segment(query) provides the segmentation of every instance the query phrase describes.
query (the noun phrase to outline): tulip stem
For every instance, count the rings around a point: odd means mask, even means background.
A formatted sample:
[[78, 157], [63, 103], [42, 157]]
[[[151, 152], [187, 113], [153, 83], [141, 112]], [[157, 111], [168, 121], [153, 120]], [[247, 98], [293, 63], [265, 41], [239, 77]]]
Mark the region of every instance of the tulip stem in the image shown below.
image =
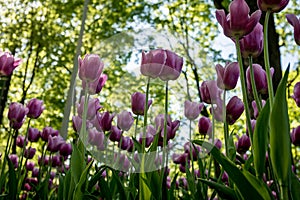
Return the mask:
[[10, 144], [12, 140], [11, 139], [11, 128], [10, 128], [8, 136], [7, 144], [5, 149], [5, 153], [3, 159], [3, 161], [1, 169], [0, 184], [0, 188], [2, 188], [3, 182], [5, 177], [4, 176], [4, 172], [6, 163], [6, 159], [9, 153], [11, 144]]
[[261, 102], [259, 97], [258, 94], [255, 81], [254, 74], [253, 65], [252, 56], [249, 56], [249, 62], [250, 70], [250, 74], [251, 84], [252, 90], [254, 97], [257, 107], [259, 114], [262, 108]]
[[223, 95], [223, 104], [222, 108], [223, 120], [224, 135], [225, 145], [225, 150], [227, 158], [229, 156], [228, 143], [229, 132], [228, 131], [228, 124], [226, 118], [226, 90], [224, 90]]
[[247, 97], [247, 91], [245, 79], [245, 76], [243, 64], [241, 52], [240, 47], [239, 38], [238, 35], [235, 39], [236, 48], [238, 60], [240, 71], [240, 76], [242, 91], [243, 97], [243, 101], [245, 109], [246, 118], [247, 126], [249, 133], [251, 142], [252, 144], [253, 138], [253, 133], [251, 125], [251, 120], [249, 108], [249, 105]]
[[[212, 113], [212, 143], [214, 144], [215, 127], [215, 119], [214, 112], [210, 112]], [[208, 169], [207, 179], [209, 180], [210, 178], [211, 167], [213, 159], [213, 157], [211, 153], [210, 155]]]
[[[86, 145], [86, 136], [87, 138], [86, 129], [87, 113], [88, 109], [88, 105], [89, 97], [88, 92], [88, 88], [86, 85], [84, 92], [84, 108], [82, 118], [82, 125], [80, 130], [80, 134], [79, 136], [82, 141], [83, 144], [78, 143], [79, 150], [81, 151], [83, 158], [82, 160], [86, 160], [84, 159], [85, 155], [85, 150], [84, 145]], [[88, 83], [85, 84], [88, 85]]]
[[145, 145], [147, 125], [147, 121], [148, 105], [149, 92], [150, 82], [151, 78], [149, 77], [148, 77], [146, 89], [146, 95], [145, 99], [144, 112], [144, 121], [143, 130], [142, 145], [142, 153], [145, 153]]
[[[192, 173], [194, 176], [194, 164], [193, 155], [193, 151], [192, 136], [191, 134], [192, 130], [192, 126], [191, 124], [192, 120], [189, 120], [189, 132], [190, 148], [190, 157], [192, 169]], [[197, 149], [195, 149], [195, 153], [197, 154]]]
[[264, 60], [266, 73], [267, 77], [267, 81], [270, 105], [270, 111], [272, 108], [274, 95], [272, 81], [272, 77], [270, 71], [269, 53], [268, 48], [268, 26], [269, 18], [271, 14], [271, 10], [267, 10], [265, 17], [264, 26]]

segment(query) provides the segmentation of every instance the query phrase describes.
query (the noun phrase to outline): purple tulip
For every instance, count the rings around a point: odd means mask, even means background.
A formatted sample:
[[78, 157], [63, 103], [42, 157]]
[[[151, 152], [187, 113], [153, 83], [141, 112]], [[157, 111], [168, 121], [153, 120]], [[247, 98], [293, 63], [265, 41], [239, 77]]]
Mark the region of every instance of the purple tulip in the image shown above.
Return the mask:
[[204, 106], [204, 104], [202, 103], [193, 102], [186, 100], [184, 103], [184, 113], [185, 117], [189, 119], [190, 120], [194, 120], [198, 117]]
[[300, 107], [300, 82], [297, 82], [294, 87], [294, 89], [292, 97], [295, 101], [298, 107]]
[[32, 173], [32, 177], [38, 177], [39, 173], [39, 168], [33, 168]]
[[256, 58], [257, 57], [262, 53], [263, 47], [263, 26], [259, 23], [257, 23], [257, 24], [252, 32], [247, 35], [240, 40], [240, 45], [241, 51], [243, 58], [247, 59], [250, 56], [252, 56], [252, 58]]
[[143, 51], [142, 54], [141, 72], [144, 76], [148, 76], [152, 78], [157, 78], [158, 76], [161, 80], [165, 81], [170, 80], [176, 80], [179, 76], [181, 72], [183, 64], [183, 58], [179, 56], [175, 53], [168, 50], [158, 49], [154, 50], [152, 50], [148, 53], [146, 55]]
[[9, 158], [12, 163], [15, 169], [16, 168], [18, 167], [18, 156], [16, 154], [13, 154], [9, 155]]
[[36, 152], [36, 149], [31, 147], [27, 148], [29, 149], [25, 149], [24, 153], [24, 157], [28, 159], [32, 159], [34, 156]]
[[58, 167], [62, 165], [62, 160], [61, 156], [57, 155], [56, 155], [52, 157], [51, 162], [52, 167]]
[[21, 63], [21, 59], [17, 58], [13, 58], [15, 57], [10, 53], [8, 52], [4, 52], [0, 51], [0, 75], [9, 76], [10, 76], [15, 68]]
[[216, 105], [215, 105], [210, 108], [210, 112], [213, 116], [216, 121], [222, 122], [224, 121], [223, 118], [223, 106], [222, 102], [223, 103], [221, 99], [219, 99], [216, 103]]
[[296, 15], [292, 14], [287, 14], [286, 17], [287, 21], [294, 27], [294, 38], [297, 45], [300, 45], [300, 18], [297, 18]]
[[18, 135], [16, 139], [16, 146], [17, 146], [21, 148], [25, 147], [24, 146], [25, 137], [26, 136]]
[[207, 136], [205, 135], [210, 134], [212, 126], [211, 120], [207, 117], [204, 116], [200, 118], [198, 124], [198, 129], [200, 134], [204, 136]]
[[[255, 128], [256, 122], [256, 120], [251, 119], [251, 125], [252, 131], [253, 133]], [[249, 136], [248, 126], [246, 126], [246, 135]]]
[[249, 7], [245, 1], [246, 0], [234, 0], [230, 3], [229, 8], [229, 13], [226, 17], [224, 10], [217, 10], [216, 12], [216, 16], [217, 20], [222, 27], [225, 35], [228, 37], [235, 39], [235, 37], [237, 37], [241, 38], [246, 35], [250, 33], [254, 28], [258, 22], [261, 16], [261, 11], [259, 10], [255, 11], [251, 16], [250, 18], [249, 14], [250, 10]]
[[[95, 118], [97, 112], [101, 107], [100, 102], [98, 98], [92, 98], [88, 100], [87, 115], [87, 119], [90, 120], [94, 119], [94, 116]], [[83, 95], [81, 98], [80, 104], [78, 104], [77, 108], [77, 112], [80, 117], [82, 118], [83, 116], [84, 106], [84, 102], [85, 98]]]
[[[180, 123], [180, 121], [178, 120], [172, 121], [170, 116], [168, 114], [167, 121], [167, 141], [174, 138], [177, 130], [178, 130]], [[159, 134], [160, 132], [160, 138], [162, 142], [164, 135], [164, 114], [159, 114], [155, 119], [156, 128], [158, 132]], [[162, 146], [162, 143], [159, 143], [160, 146]]]
[[[254, 113], [254, 117], [256, 120], [259, 114], [256, 102], [254, 101], [252, 101], [252, 106]], [[267, 101], [263, 100], [262, 99], [261, 104], [263, 108], [264, 106], [266, 103], [266, 102]]]
[[220, 96], [222, 92], [218, 87], [217, 85], [217, 81], [213, 80], [209, 80], [211, 81], [203, 81], [200, 87], [200, 92], [202, 101], [209, 104], [213, 104], [217, 102], [221, 97]]
[[32, 171], [34, 169], [35, 163], [30, 161], [26, 163], [26, 167], [27, 171]]
[[58, 136], [59, 134], [60, 133], [56, 130], [55, 130], [51, 127], [44, 127], [42, 133], [41, 131], [41, 136], [42, 140], [47, 142], [50, 135], [51, 136]]
[[217, 84], [220, 89], [231, 90], [235, 88], [239, 77], [240, 72], [239, 71], [239, 64], [236, 62], [232, 62], [225, 65], [227, 66], [223, 67], [222, 65], [218, 64], [216, 65], [217, 79]]
[[[253, 64], [254, 79], [255, 81], [256, 88], [258, 93], [263, 94], [267, 94], [268, 92], [267, 79], [265, 70], [258, 64]], [[248, 90], [252, 92], [252, 88], [250, 76], [250, 67], [248, 67], [246, 71], [247, 86]], [[272, 77], [273, 76], [274, 70], [274, 68], [270, 68]]]
[[32, 99], [28, 102], [27, 107], [29, 110], [29, 112], [27, 114], [28, 117], [33, 119], [37, 119], [40, 116], [44, 109], [43, 102], [42, 100], [39, 100], [35, 98]]
[[28, 130], [28, 140], [31, 142], [37, 142], [41, 136], [41, 134], [39, 130], [35, 128], [30, 127]]
[[122, 135], [122, 131], [116, 126], [112, 126], [111, 131], [111, 135], [110, 133], [109, 139], [114, 142], [119, 142], [121, 138]]
[[289, 2], [289, 0], [257, 0], [257, 4], [260, 10], [265, 11], [265, 12], [269, 10], [272, 12], [279, 12], [285, 8]]
[[134, 121], [134, 119], [131, 112], [125, 111], [123, 111], [117, 115], [117, 125], [120, 129], [124, 131], [128, 131], [131, 127]]
[[233, 96], [229, 101], [226, 107], [226, 120], [230, 126], [231, 125], [234, 124], [236, 120], [240, 117], [244, 110], [244, 105], [241, 99], [240, 100], [237, 96]]
[[100, 132], [95, 128], [93, 128], [88, 130], [88, 140], [91, 145], [95, 145], [96, 146], [98, 150], [104, 150], [105, 148], [104, 142], [105, 138], [105, 136], [103, 132], [101, 130]]
[[132, 139], [130, 137], [126, 137], [122, 136], [120, 141], [119, 144], [120, 148], [123, 150], [128, 150], [126, 151], [131, 152], [133, 148], [133, 144], [134, 146]]
[[180, 154], [175, 154], [175, 152], [172, 156], [172, 159], [175, 164], [180, 164], [185, 165], [185, 164], [188, 160], [189, 155], [187, 154], [189, 153], [184, 152], [186, 153]]
[[51, 134], [48, 138], [48, 142], [47, 149], [48, 150], [51, 152], [56, 152], [60, 149], [63, 144], [65, 144], [65, 140], [60, 136], [51, 136]]
[[109, 77], [105, 74], [101, 74], [98, 79], [97, 79], [93, 82], [87, 83], [83, 81], [82, 82], [82, 87], [84, 91], [86, 86], [87, 84], [88, 86], [88, 90], [89, 94], [93, 95], [94, 94], [98, 94], [100, 93], [108, 78]]
[[300, 126], [299, 126], [295, 128], [294, 127], [291, 133], [291, 142], [296, 146], [300, 146]]
[[99, 114], [101, 115], [96, 115], [98, 123], [100, 126], [103, 132], [104, 131], [110, 131], [112, 126], [112, 121], [115, 115], [116, 114], [110, 114], [107, 110], [106, 112]]
[[44, 165], [45, 166], [49, 164], [49, 156], [45, 156], [41, 157], [39, 155], [38, 160], [38, 164], [40, 165]]
[[214, 143], [217, 149], [218, 147], [219, 151], [222, 147], [222, 141], [219, 139], [215, 139], [215, 142]]
[[240, 154], [245, 154], [249, 149], [251, 145], [250, 140], [250, 138], [246, 135], [242, 135], [239, 139], [238, 137], [238, 142], [236, 144], [237, 152]]
[[10, 104], [8, 114], [8, 118], [10, 121], [10, 127], [14, 129], [20, 129], [23, 124], [25, 120], [25, 116], [28, 112], [29, 111], [28, 108], [24, 107], [24, 105], [20, 103], [14, 102]]
[[[146, 95], [139, 92], [136, 92], [132, 94], [131, 99], [132, 112], [137, 115], [144, 115], [144, 109], [145, 105]], [[149, 109], [150, 105], [152, 104], [152, 100], [148, 100], [148, 105], [147, 109]]]
[[63, 143], [60, 147], [59, 151], [60, 155], [65, 156], [67, 156], [71, 155], [72, 151], [72, 145], [69, 143]]
[[188, 155], [188, 159], [191, 160], [191, 154], [190, 150], [191, 146], [192, 145], [192, 152], [193, 160], [197, 160], [197, 158], [198, 154], [202, 151], [201, 150], [200, 146], [196, 145], [194, 145], [193, 146], [190, 142], [186, 142], [184, 145], [184, 149], [185, 153], [189, 154]]
[[90, 83], [95, 81], [98, 79], [99, 81], [99, 78], [102, 72], [104, 67], [104, 63], [103, 63], [98, 55], [94, 54], [86, 54], [83, 60], [79, 55], [78, 59], [79, 69], [79, 77], [83, 82]]
[[153, 128], [155, 127], [149, 126], [148, 125], [146, 134], [144, 137], [142, 132], [141, 134], [140, 132], [139, 143], [142, 144], [144, 138], [145, 140], [145, 147], [149, 147], [153, 141], [154, 140], [154, 136], [152, 131], [154, 130], [155, 133], [157, 131]]

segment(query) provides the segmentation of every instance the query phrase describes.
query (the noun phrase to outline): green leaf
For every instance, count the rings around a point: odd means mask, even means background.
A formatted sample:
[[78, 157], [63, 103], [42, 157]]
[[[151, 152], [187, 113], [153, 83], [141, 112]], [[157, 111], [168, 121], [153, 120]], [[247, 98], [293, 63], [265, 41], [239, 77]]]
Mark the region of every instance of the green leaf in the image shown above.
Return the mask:
[[176, 182], [178, 175], [178, 173], [176, 173], [171, 183], [171, 186], [169, 190], [168, 191], [168, 200], [175, 200], [176, 199], [174, 193], [174, 191], [176, 186]]
[[246, 199], [253, 200], [253, 199], [257, 200], [261, 199], [261, 200], [265, 199], [262, 197], [260, 193], [245, 176], [236, 166], [235, 164], [226, 157], [213, 145], [207, 142], [203, 141], [192, 141], [195, 143], [200, 145], [210, 151], [210, 152], [213, 156], [222, 166], [227, 173], [230, 178], [235, 184], [239, 191], [245, 200]]
[[78, 183], [83, 172], [85, 163], [84, 156], [79, 150], [77, 146], [78, 145], [71, 145], [73, 146], [72, 150], [73, 148], [71, 159], [71, 164], [72, 176], [74, 179], [75, 184], [77, 184]]
[[293, 198], [293, 200], [300, 200], [300, 196], [299, 192], [300, 186], [300, 182], [298, 178], [295, 174], [291, 172], [291, 194]]
[[83, 197], [84, 192], [85, 194], [85, 187], [88, 176], [87, 176], [89, 172], [91, 166], [93, 162], [90, 162], [86, 168], [84, 170], [81, 176], [80, 175], [80, 179], [78, 183], [76, 184], [75, 189], [73, 195], [73, 197], [75, 197], [79, 199], [82, 199]]
[[64, 181], [66, 178], [60, 175], [59, 176], [59, 182], [57, 196], [58, 200], [63, 200], [64, 198]]
[[[161, 193], [161, 189], [157, 186], [160, 184], [160, 177], [158, 171], [154, 171], [152, 172], [146, 173], [146, 174], [148, 178], [146, 179], [148, 179], [148, 183], [147, 185], [151, 191], [152, 198], [153, 196], [155, 199], [159, 199], [160, 193]], [[143, 180], [146, 182], [147, 180]]]
[[220, 196], [221, 197], [227, 199], [233, 199], [231, 200], [237, 199], [236, 195], [234, 190], [222, 184], [204, 179], [200, 178], [201, 179], [197, 179], [206, 184], [210, 187], [216, 190], [217, 192]]
[[274, 103], [271, 110], [270, 117], [270, 156], [273, 168], [274, 173], [277, 178], [280, 185], [289, 185], [289, 180], [291, 165], [291, 154], [290, 129], [288, 111], [286, 96], [286, 86], [289, 70], [289, 66], [284, 75], [284, 76], [280, 82], [274, 99]]
[[94, 174], [91, 178], [88, 183], [88, 190], [90, 193], [92, 189], [100, 178], [101, 176], [102, 178], [102, 173], [106, 170], [106, 166], [101, 166], [97, 173]]
[[254, 166], [255, 169], [258, 177], [261, 178], [265, 170], [266, 154], [268, 142], [268, 129], [269, 127], [267, 125], [269, 121], [269, 117], [270, 109], [269, 101], [267, 101], [265, 105], [261, 111], [257, 119], [255, 129], [253, 135], [253, 139], [252, 143]]
[[17, 183], [16, 173], [13, 165], [11, 161], [8, 157], [8, 155], [6, 158], [8, 162], [9, 168], [9, 172], [8, 176], [9, 176], [8, 184], [9, 188], [8, 186], [9, 193], [8, 194], [8, 199], [16, 199], [17, 191], [18, 181]]

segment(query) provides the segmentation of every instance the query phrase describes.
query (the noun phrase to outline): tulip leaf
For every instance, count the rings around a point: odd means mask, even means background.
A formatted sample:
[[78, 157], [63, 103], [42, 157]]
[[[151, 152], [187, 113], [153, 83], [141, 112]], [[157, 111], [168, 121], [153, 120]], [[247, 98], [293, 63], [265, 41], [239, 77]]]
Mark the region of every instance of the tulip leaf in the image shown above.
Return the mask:
[[299, 190], [300, 186], [300, 182], [297, 176], [293, 173], [291, 173], [291, 194], [293, 198], [293, 200], [300, 200]]
[[197, 140], [192, 142], [200, 145], [208, 150], [210, 150], [210, 152], [213, 156], [222, 166], [227, 173], [230, 178], [235, 184], [238, 189], [238, 190], [243, 197], [244, 199], [248, 200], [254, 199], [259, 200], [259, 199], [263, 200], [264, 198], [260, 193], [260, 191], [256, 189], [252, 182], [250, 182], [240, 169], [231, 161], [225, 156], [213, 145], [207, 142]]
[[87, 176], [91, 166], [93, 162], [90, 162], [86, 167], [81, 175], [78, 183], [76, 184], [75, 189], [73, 195], [73, 197], [75, 197], [79, 199], [83, 199], [83, 195], [85, 192], [85, 188], [86, 182], [88, 177]]
[[95, 186], [97, 182], [100, 178], [101, 178], [103, 173], [106, 169], [106, 166], [101, 166], [99, 170], [92, 176], [88, 183], [88, 190], [90, 193], [94, 185]]
[[273, 168], [274, 173], [277, 178], [280, 185], [289, 185], [289, 177], [291, 166], [291, 154], [290, 129], [288, 111], [286, 96], [286, 86], [289, 70], [289, 66], [284, 75], [284, 76], [280, 82], [275, 96], [273, 105], [271, 109], [270, 116], [270, 156]]
[[231, 200], [237, 199], [237, 197], [234, 190], [222, 184], [215, 182], [200, 178], [201, 179], [197, 179], [204, 183], [208, 185], [210, 187], [216, 190], [220, 197], [224, 198], [225, 199], [233, 199]]
[[17, 192], [17, 188], [18, 182], [17, 183], [16, 173], [14, 167], [14, 166], [11, 161], [8, 157], [7, 155], [6, 159], [8, 160], [9, 170], [9, 175], [8, 173], [9, 178], [8, 182], [9, 188], [8, 199], [16, 199]]
[[84, 169], [85, 162], [84, 157], [80, 151], [79, 150], [77, 146], [78, 145], [73, 145], [73, 149], [71, 159], [71, 164], [72, 176], [74, 179], [75, 184], [77, 184], [79, 181]]
[[267, 101], [265, 105], [261, 111], [257, 119], [256, 124], [256, 128], [254, 129], [252, 145], [253, 153], [254, 167], [256, 171], [258, 177], [261, 178], [265, 170], [266, 154], [268, 142], [268, 131], [269, 127], [267, 125], [269, 121], [269, 116], [270, 110], [269, 101]]

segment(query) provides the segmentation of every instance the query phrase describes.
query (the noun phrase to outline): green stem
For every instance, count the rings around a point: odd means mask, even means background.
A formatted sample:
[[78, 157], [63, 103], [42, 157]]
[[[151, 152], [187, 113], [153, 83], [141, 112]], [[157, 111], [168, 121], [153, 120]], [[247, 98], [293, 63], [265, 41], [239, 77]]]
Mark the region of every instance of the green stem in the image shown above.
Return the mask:
[[258, 94], [255, 81], [254, 75], [253, 64], [252, 60], [252, 56], [249, 56], [249, 62], [250, 70], [250, 74], [251, 84], [252, 90], [257, 107], [259, 113], [260, 112], [262, 108], [261, 102], [259, 97]]
[[225, 147], [226, 156], [228, 157], [229, 156], [228, 143], [229, 133], [228, 128], [228, 124], [226, 118], [226, 90], [224, 90], [223, 95], [223, 104], [222, 108], [223, 122], [224, 133]]
[[280, 191], [281, 189], [280, 196], [280, 200], [285, 200], [289, 199], [289, 194], [288, 187], [284, 185], [280, 184]]
[[[190, 158], [192, 169], [192, 173], [194, 176], [194, 166], [193, 155], [193, 151], [192, 138], [191, 131], [192, 133], [192, 129], [191, 122], [193, 121], [189, 120], [189, 133], [190, 147]], [[195, 151], [197, 151], [196, 148]]]
[[[214, 145], [215, 126], [215, 121], [214, 112], [212, 112], [212, 141]], [[208, 169], [208, 173], [207, 178], [209, 181], [210, 177], [211, 167], [213, 159], [213, 157], [211, 153], [210, 155]]]
[[24, 180], [20, 180], [21, 175], [21, 171], [22, 167], [21, 167], [22, 165], [24, 154], [27, 143], [26, 141], [28, 136], [28, 132], [30, 124], [31, 119], [29, 119], [27, 127], [26, 134], [24, 139], [24, 143], [21, 154], [21, 159], [18, 166], [18, 175], [19, 181], [23, 181]]
[[270, 108], [271, 110], [274, 100], [274, 95], [272, 81], [272, 77], [270, 71], [269, 53], [268, 48], [268, 26], [269, 18], [271, 14], [271, 10], [267, 10], [265, 17], [264, 26], [264, 60], [266, 73], [267, 79], [268, 90], [270, 102]]
[[246, 117], [247, 126], [249, 133], [251, 142], [252, 144], [253, 138], [253, 131], [251, 125], [251, 120], [249, 108], [249, 105], [247, 97], [247, 90], [246, 86], [244, 70], [242, 58], [240, 47], [239, 39], [238, 35], [235, 39], [236, 48], [237, 52], [238, 61], [240, 70], [240, 77], [242, 89], [243, 99], [243, 101], [245, 109]]
[[3, 182], [5, 178], [4, 176], [4, 172], [6, 164], [6, 160], [7, 156], [9, 153], [10, 148], [11, 144], [11, 134], [12, 136], [11, 132], [11, 128], [10, 127], [9, 131], [7, 144], [5, 149], [4, 158], [3, 156], [3, 161], [1, 169], [0, 184], [0, 189], [2, 189]]

